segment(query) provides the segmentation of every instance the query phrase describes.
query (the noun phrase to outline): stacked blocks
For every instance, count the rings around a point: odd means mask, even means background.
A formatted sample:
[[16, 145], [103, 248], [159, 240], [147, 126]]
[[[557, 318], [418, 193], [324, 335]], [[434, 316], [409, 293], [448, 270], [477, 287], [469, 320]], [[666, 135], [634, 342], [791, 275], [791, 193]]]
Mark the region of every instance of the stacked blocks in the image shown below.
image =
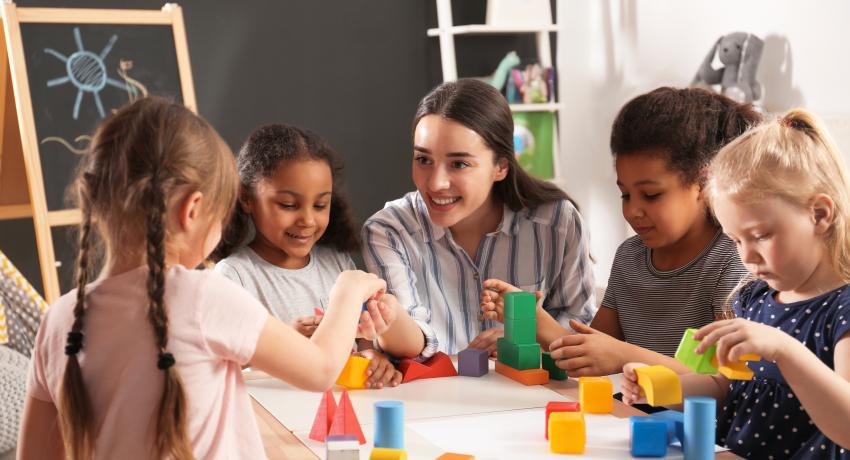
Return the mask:
[[468, 348], [458, 353], [458, 374], [463, 376], [476, 377], [481, 377], [489, 372], [489, 353], [485, 350], [472, 348]]
[[666, 421], [648, 416], [633, 416], [629, 418], [630, 428], [630, 446], [632, 456], [639, 457], [662, 457], [666, 456], [668, 443], [668, 425]]
[[580, 412], [580, 404], [576, 402], [549, 402], [546, 407], [544, 432], [547, 440], [549, 439], [549, 418], [552, 413], [561, 412]]
[[579, 377], [579, 398], [581, 407], [584, 412], [597, 414], [610, 413], [613, 409], [613, 385], [611, 381], [608, 377]]
[[686, 330], [684, 335], [676, 351], [675, 358], [696, 372], [704, 374], [714, 374], [719, 372], [730, 379], [739, 380], [749, 380], [753, 378], [753, 373], [744, 362], [751, 361], [757, 361], [761, 360], [761, 356], [754, 354], [746, 354], [741, 356], [738, 363], [728, 363], [724, 366], [718, 366], [718, 362], [716, 356], [716, 344], [711, 346], [701, 355], [698, 354], [694, 351], [700, 342], [692, 338], [697, 329], [690, 328]]
[[339, 435], [335, 436], [328, 436], [326, 439], [326, 460], [359, 460], [360, 458], [359, 442], [355, 436], [343, 435]]
[[444, 453], [435, 460], [475, 460], [475, 457], [472, 455], [453, 453]]
[[371, 452], [370, 456], [370, 460], [407, 460], [407, 455], [405, 451], [400, 449], [383, 448], [379, 447], [375, 447]]
[[551, 357], [551, 353], [547, 351], [543, 353], [541, 358], [542, 368], [548, 371], [549, 379], [554, 380], [567, 380], [568, 378], [565, 370], [558, 367], [556, 364], [555, 360]]
[[361, 389], [365, 388], [365, 383], [368, 377], [365, 373], [369, 363], [368, 359], [358, 356], [351, 355], [348, 359], [336, 382], [337, 385], [340, 385], [349, 389]]
[[638, 385], [643, 389], [649, 405], [657, 407], [661, 406], [679, 404], [682, 402], [682, 391], [679, 376], [672, 370], [664, 366], [658, 365], [636, 368], [635, 371]]
[[398, 369], [403, 375], [402, 383], [406, 383], [419, 379], [458, 376], [457, 372], [449, 356], [442, 352], [438, 352], [422, 364], [411, 359], [403, 359], [399, 364]]
[[692, 460], [714, 459], [716, 412], [716, 400], [708, 397], [687, 397], [684, 402], [684, 439], [683, 446], [685, 458]]
[[585, 450], [586, 434], [584, 415], [582, 412], [555, 412], [550, 415], [548, 429], [548, 433], [550, 449], [553, 453], [570, 453], [579, 454]]
[[536, 341], [536, 298], [534, 294], [529, 292], [513, 292], [505, 294], [504, 318], [505, 322], [505, 337], [497, 339], [498, 360], [496, 364], [496, 371], [511, 378], [527, 385], [541, 384], [548, 382], [548, 371], [540, 369], [541, 359], [541, 351], [540, 346]]
[[404, 404], [400, 401], [380, 401], [375, 403], [375, 422], [374, 447], [397, 449], [404, 449]]

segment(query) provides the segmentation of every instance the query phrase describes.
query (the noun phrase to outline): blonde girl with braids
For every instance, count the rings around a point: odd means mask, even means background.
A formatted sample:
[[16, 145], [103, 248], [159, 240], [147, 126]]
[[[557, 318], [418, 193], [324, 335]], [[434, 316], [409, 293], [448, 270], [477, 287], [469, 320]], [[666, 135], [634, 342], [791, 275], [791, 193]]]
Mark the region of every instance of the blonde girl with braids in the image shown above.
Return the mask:
[[[354, 337], [362, 303], [385, 289], [384, 281], [357, 270], [343, 272], [333, 287], [326, 316], [310, 340], [274, 318], [250, 295], [212, 271], [193, 270], [208, 256], [220, 239], [222, 223], [235, 203], [239, 181], [231, 151], [208, 123], [181, 106], [158, 98], [144, 98], [130, 104], [108, 118], [97, 131], [75, 181], [75, 195], [82, 213], [76, 289], [60, 298], [45, 317], [36, 338], [21, 431], [19, 458], [125, 459], [174, 458], [265, 458], [263, 447], [241, 375], [241, 367], [248, 363], [301, 388], [319, 392], [330, 386], [344, 364]], [[99, 278], [89, 281], [96, 236], [106, 255]]]
[[[710, 166], [707, 193], [723, 231], [737, 244], [737, 250], [752, 279], [739, 290], [732, 305], [738, 318], [709, 324], [698, 331], [695, 338], [702, 341], [696, 352], [701, 353], [715, 344], [719, 363], [736, 362], [743, 354], [758, 354], [763, 360], [747, 364], [755, 376], [749, 380], [729, 380], [720, 375], [687, 375], [682, 377], [683, 394], [712, 396], [718, 399], [717, 440], [742, 457], [765, 458], [850, 458], [850, 332], [850, 177], [841, 156], [826, 130], [811, 114], [798, 108], [743, 135], [722, 150]], [[634, 373], [635, 363], [625, 365], [624, 402], [635, 402], [640, 396]]]

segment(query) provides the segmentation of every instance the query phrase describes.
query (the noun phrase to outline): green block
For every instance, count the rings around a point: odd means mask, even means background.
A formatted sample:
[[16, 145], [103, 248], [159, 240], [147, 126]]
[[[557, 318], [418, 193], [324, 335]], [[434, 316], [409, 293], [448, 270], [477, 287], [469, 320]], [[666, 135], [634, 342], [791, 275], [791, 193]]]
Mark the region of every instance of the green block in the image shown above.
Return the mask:
[[675, 358], [687, 366], [695, 372], [702, 374], [714, 374], [718, 372], [717, 368], [711, 363], [716, 353], [716, 345], [713, 345], [701, 355], [696, 353], [695, 351], [700, 342], [692, 337], [698, 329], [692, 328], [688, 328], [682, 338], [675, 354]]
[[534, 293], [526, 292], [512, 292], [504, 295], [504, 315], [506, 319], [525, 318], [536, 318], [536, 298]]
[[540, 345], [536, 343], [530, 344], [516, 344], [509, 341], [504, 338], [498, 338], [497, 345], [498, 361], [511, 367], [518, 370], [536, 369], [540, 368], [541, 352]]
[[505, 318], [505, 338], [509, 341], [515, 344], [531, 344], [536, 343], [536, 318]]
[[550, 380], [567, 380], [568, 378], [565, 370], [560, 368], [556, 366], [555, 361], [551, 356], [550, 352], [543, 352], [542, 357], [542, 368], [548, 371]]

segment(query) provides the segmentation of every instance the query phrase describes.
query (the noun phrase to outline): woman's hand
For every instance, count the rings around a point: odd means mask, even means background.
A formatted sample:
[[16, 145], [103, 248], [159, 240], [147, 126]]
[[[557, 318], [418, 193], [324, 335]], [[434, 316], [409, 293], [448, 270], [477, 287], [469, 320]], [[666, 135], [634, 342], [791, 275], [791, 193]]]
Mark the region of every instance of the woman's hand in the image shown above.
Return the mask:
[[504, 336], [504, 330], [499, 328], [491, 328], [482, 332], [469, 343], [468, 347], [478, 349], [487, 350], [491, 356], [496, 356], [496, 343], [497, 339]]
[[[485, 319], [492, 319], [504, 323], [504, 295], [511, 292], [521, 292], [520, 289], [510, 284], [498, 279], [488, 279], [483, 282], [483, 289], [480, 295], [481, 299], [480, 307], [482, 312], [481, 318]], [[541, 297], [541, 291], [535, 292], [536, 300], [539, 304]]]
[[397, 317], [398, 302], [394, 296], [390, 294], [383, 294], [377, 299], [371, 299], [366, 302], [367, 306], [367, 310], [361, 313], [361, 319], [358, 325], [358, 332], [357, 337], [369, 340], [374, 340], [388, 330]]

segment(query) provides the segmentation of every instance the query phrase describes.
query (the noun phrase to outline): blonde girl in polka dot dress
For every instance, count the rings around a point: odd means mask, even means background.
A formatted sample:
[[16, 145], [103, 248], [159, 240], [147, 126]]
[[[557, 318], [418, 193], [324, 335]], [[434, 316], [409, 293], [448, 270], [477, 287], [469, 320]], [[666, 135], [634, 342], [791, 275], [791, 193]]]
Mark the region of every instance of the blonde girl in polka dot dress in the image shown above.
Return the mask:
[[[810, 113], [798, 109], [745, 133], [722, 150], [710, 166], [707, 194], [725, 233], [736, 243], [739, 255], [753, 278], [737, 292], [733, 305], [737, 319], [715, 322], [700, 329], [695, 337], [701, 341], [697, 353], [716, 343], [719, 364], [735, 361], [745, 353], [759, 354], [764, 360], [747, 364], [754, 373], [752, 380], [729, 380], [720, 375], [687, 375], [682, 377], [683, 394], [713, 396], [718, 400], [717, 440], [739, 455], [752, 458], [850, 459], [850, 272], [850, 180], [844, 162], [828, 133]], [[633, 369], [641, 364], [631, 363], [624, 367], [624, 401], [631, 403], [641, 400]]]

